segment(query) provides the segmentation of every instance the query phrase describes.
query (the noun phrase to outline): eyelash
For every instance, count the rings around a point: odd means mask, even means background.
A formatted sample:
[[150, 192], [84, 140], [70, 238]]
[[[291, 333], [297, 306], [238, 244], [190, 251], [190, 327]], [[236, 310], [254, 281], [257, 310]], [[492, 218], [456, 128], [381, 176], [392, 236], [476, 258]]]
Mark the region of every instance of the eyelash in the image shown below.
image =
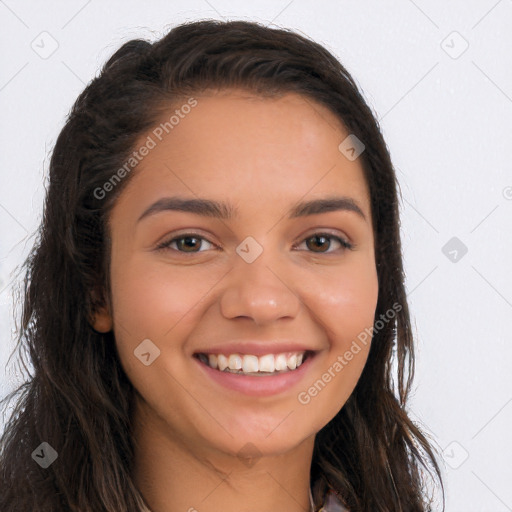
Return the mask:
[[[156, 248], [156, 250], [170, 250], [184, 254], [198, 254], [203, 251], [192, 252], [188, 253], [184, 251], [180, 251], [176, 249], [171, 249], [170, 246], [173, 242], [187, 238], [195, 238], [206, 241], [214, 245], [216, 245], [209, 241], [204, 237], [195, 233], [184, 233], [184, 234], [161, 243]], [[354, 245], [343, 238], [329, 233], [321, 232], [316, 232], [303, 239], [302, 243], [314, 237], [323, 237], [336, 240], [340, 243], [342, 251], [354, 249]], [[315, 254], [330, 254], [336, 251], [320, 252], [309, 251]]]

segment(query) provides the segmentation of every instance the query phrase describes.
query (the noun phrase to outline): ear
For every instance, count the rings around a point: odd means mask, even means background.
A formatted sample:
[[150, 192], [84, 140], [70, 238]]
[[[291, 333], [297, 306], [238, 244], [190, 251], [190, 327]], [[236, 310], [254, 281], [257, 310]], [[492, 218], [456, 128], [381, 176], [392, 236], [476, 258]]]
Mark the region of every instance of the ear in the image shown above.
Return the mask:
[[113, 325], [112, 316], [108, 306], [104, 305], [105, 303], [100, 297], [98, 290], [93, 290], [91, 293], [91, 297], [92, 307], [94, 311], [91, 315], [89, 321], [91, 325], [97, 332], [106, 333], [112, 330]]
[[111, 315], [107, 308], [101, 308], [95, 312], [92, 319], [91, 324], [95, 330], [102, 333], [107, 333], [112, 329], [113, 324]]

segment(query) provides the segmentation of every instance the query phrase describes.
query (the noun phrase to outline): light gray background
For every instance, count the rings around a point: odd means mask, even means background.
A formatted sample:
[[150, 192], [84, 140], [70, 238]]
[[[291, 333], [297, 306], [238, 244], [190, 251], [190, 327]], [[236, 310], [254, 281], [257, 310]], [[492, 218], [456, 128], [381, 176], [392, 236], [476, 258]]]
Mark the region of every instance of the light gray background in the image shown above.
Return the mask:
[[[11, 272], [26, 256], [39, 223], [50, 151], [73, 101], [107, 58], [126, 40], [142, 36], [153, 40], [180, 22], [202, 18], [248, 19], [299, 30], [333, 51], [355, 77], [378, 116], [398, 172], [403, 197], [402, 226], [408, 293], [418, 345], [415, 391], [411, 401], [412, 417], [425, 425], [443, 451], [448, 512], [512, 511], [511, 458], [512, 387], [511, 383], [512, 253], [512, 168], [510, 153], [512, 110], [512, 0], [450, 1], [402, 0], [392, 1], [245, 1], [236, 3], [225, 0], [161, 1], [150, 2], [81, 0], [44, 2], [0, 0], [0, 94], [1, 118], [0, 184], [0, 396], [4, 396], [21, 377], [14, 356], [6, 367], [12, 348]], [[453, 237], [459, 239], [444, 248]]]

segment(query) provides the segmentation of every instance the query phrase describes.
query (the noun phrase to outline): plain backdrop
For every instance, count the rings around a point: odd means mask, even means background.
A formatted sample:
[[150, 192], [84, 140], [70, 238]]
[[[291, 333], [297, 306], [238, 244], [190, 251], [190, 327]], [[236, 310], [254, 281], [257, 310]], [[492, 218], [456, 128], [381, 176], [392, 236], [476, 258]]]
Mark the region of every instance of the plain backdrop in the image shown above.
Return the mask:
[[7, 362], [14, 346], [11, 290], [12, 272], [26, 257], [40, 219], [50, 152], [74, 100], [108, 57], [124, 42], [137, 36], [155, 40], [179, 22], [207, 18], [252, 20], [298, 30], [331, 50], [354, 76], [379, 120], [398, 174], [402, 196], [402, 232], [408, 292], [418, 350], [414, 392], [410, 402], [411, 416], [430, 432], [443, 456], [448, 512], [496, 512], [512, 510], [511, 432], [512, 412], [512, 274], [509, 267], [512, 260], [512, 167], [510, 156], [512, 113], [512, 0], [428, 1], [424, 0], [324, 1], [298, 0], [235, 2], [224, 0], [152, 1], [148, 2], [80, 0], [43, 2], [0, 0], [0, 143], [0, 394], [3, 398], [22, 378], [15, 355]]

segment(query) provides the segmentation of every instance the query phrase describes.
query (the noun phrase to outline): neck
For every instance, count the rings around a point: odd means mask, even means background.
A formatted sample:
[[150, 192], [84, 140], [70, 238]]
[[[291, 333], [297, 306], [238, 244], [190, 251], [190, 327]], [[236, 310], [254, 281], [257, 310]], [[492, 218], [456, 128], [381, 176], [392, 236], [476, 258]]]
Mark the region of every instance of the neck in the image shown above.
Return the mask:
[[243, 510], [257, 510], [261, 512], [274, 512], [281, 509], [290, 512], [310, 512], [310, 470], [315, 436], [308, 437], [301, 445], [285, 453], [264, 455], [251, 463], [242, 464], [236, 454], [227, 454], [178, 438], [164, 421], [151, 414], [140, 414], [139, 408], [134, 418], [134, 435], [135, 457], [133, 476], [136, 485], [152, 512], [174, 512], [178, 511], [197, 512], [239, 512]]

